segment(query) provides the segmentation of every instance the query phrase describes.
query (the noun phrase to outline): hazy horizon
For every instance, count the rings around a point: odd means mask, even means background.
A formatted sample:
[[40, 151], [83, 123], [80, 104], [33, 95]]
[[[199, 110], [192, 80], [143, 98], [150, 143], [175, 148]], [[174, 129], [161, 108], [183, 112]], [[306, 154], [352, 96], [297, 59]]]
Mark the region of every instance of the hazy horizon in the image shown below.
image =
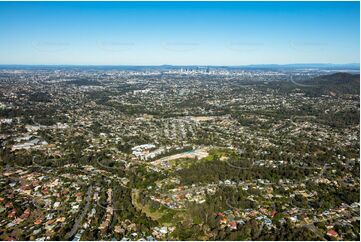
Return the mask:
[[156, 67], [167, 66], [175, 66], [173, 67], [182, 66], [187, 66], [192, 67], [190, 66], [201, 67], [238, 67], [261, 66], [299, 66], [306, 65], [310, 66], [314, 65], [314, 66], [318, 65], [327, 66], [349, 66], [360, 65], [360, 63], [287, 63], [283, 64], [273, 63], [264, 63], [254, 64], [250, 63], [252, 64], [228, 65], [220, 65], [214, 64], [209, 65], [203, 64], [186, 64], [182, 65], [174, 64], [161, 64], [151, 65], [153, 64], [148, 65], [136, 64], [137, 65], [125, 64], [0, 64], [0, 66], [125, 66], [123, 67], [130, 66], [136, 66], [143, 67], [152, 66]]

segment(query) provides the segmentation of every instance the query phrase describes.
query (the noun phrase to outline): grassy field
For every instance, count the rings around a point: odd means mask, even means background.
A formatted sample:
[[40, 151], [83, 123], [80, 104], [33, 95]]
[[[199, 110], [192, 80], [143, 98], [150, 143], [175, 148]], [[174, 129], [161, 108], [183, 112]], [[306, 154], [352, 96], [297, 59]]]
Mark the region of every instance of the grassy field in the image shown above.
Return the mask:
[[132, 202], [133, 204], [136, 208], [144, 213], [153, 220], [158, 221], [161, 225], [166, 226], [173, 226], [178, 222], [182, 220], [180, 219], [185, 217], [182, 211], [174, 210], [169, 209], [163, 206], [162, 206], [158, 209], [154, 210], [148, 205], [142, 205], [139, 200], [139, 190], [137, 189], [133, 189], [132, 192]]

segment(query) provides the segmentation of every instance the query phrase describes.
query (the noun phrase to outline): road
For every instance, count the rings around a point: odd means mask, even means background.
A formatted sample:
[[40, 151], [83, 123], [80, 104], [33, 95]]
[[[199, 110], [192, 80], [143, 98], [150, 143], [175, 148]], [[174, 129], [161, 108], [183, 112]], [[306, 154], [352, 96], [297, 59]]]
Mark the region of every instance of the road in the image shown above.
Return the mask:
[[81, 214], [76, 220], [73, 227], [70, 232], [67, 233], [64, 238], [66, 240], [68, 240], [75, 235], [78, 229], [80, 224], [87, 212], [89, 208], [91, 199], [92, 191], [92, 186], [89, 186], [87, 193], [86, 202], [86, 204]]

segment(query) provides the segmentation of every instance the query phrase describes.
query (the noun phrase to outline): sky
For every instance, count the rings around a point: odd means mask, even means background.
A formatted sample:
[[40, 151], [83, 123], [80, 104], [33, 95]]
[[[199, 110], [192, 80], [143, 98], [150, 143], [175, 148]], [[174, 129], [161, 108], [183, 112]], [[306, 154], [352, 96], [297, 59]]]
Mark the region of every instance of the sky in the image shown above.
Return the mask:
[[359, 2], [0, 2], [0, 64], [21, 64], [112, 65], [233, 65], [266, 64], [325, 63], [360, 63], [360, 9]]

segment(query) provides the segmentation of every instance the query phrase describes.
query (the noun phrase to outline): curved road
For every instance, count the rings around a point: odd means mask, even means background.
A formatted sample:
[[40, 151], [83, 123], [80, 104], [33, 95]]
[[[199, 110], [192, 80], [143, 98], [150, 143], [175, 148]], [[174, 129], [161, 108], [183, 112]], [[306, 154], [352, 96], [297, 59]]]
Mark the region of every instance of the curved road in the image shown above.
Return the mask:
[[92, 192], [92, 186], [89, 186], [87, 193], [86, 204], [80, 216], [76, 219], [73, 227], [70, 232], [67, 233], [64, 238], [66, 239], [64, 240], [69, 240], [70, 238], [74, 236], [78, 229], [81, 221], [82, 221], [88, 210], [90, 205], [91, 196]]

